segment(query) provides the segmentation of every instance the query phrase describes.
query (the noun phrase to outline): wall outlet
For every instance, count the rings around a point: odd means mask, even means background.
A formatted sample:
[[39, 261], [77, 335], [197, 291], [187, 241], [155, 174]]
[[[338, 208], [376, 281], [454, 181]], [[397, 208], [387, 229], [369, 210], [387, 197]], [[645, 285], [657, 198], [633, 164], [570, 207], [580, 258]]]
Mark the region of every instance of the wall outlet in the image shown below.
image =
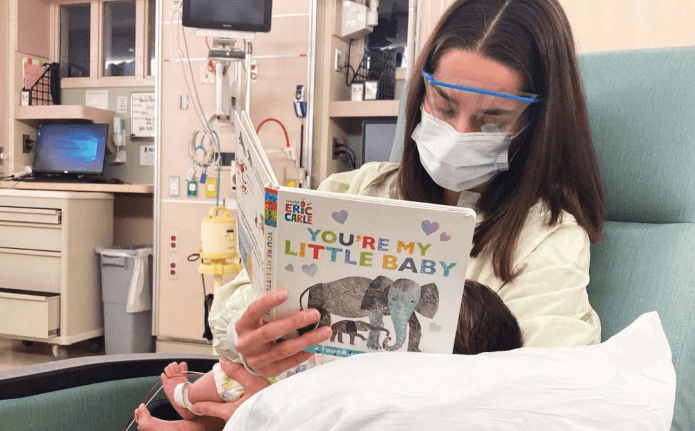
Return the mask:
[[335, 49], [334, 58], [334, 70], [339, 72], [342, 70], [344, 61], [343, 58], [343, 53], [339, 49]]
[[178, 259], [170, 259], [168, 268], [167, 269], [167, 275], [168, 279], [175, 280], [179, 279], [178, 278]]
[[170, 176], [169, 179], [169, 196], [172, 197], [176, 197], [180, 196], [180, 177], [176, 176]]
[[207, 84], [215, 84], [215, 74], [209, 67], [209, 62], [205, 61], [200, 64], [200, 83]]
[[30, 135], [26, 134], [24, 134], [23, 136], [22, 134], [22, 139], [23, 147], [22, 145], [23, 151], [23, 153], [30, 153], [32, 148], [32, 141]]
[[333, 138], [332, 159], [336, 160], [340, 154], [346, 150], [342, 149], [342, 144], [341, 140], [337, 138]]
[[192, 181], [187, 181], [187, 197], [191, 198], [193, 197], [197, 197], [198, 195], [198, 182], [194, 180], [190, 180]]
[[214, 198], [217, 194], [217, 179], [215, 178], [207, 178], [207, 180], [205, 186], [205, 196]]
[[169, 251], [174, 253], [178, 252], [178, 245], [179, 235], [178, 231], [171, 231], [169, 237]]
[[251, 82], [257, 82], [258, 76], [258, 66], [256, 60], [252, 60], [251, 62], [250, 69], [250, 74]]

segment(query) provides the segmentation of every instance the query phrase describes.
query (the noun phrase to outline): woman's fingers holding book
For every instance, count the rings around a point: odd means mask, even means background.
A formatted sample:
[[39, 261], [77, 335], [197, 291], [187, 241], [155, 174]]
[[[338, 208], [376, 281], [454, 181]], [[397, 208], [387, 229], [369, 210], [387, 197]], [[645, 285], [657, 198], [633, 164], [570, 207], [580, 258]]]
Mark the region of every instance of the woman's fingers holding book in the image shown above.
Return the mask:
[[252, 331], [263, 325], [263, 318], [267, 311], [285, 302], [288, 296], [287, 291], [278, 289], [267, 293], [254, 300], [247, 308], [241, 317], [237, 320], [235, 328], [237, 332], [237, 334], [241, 336], [244, 332]]
[[314, 354], [302, 351], [298, 352], [293, 355], [288, 357], [283, 354], [279, 354], [276, 352], [270, 351], [262, 355], [256, 356], [252, 360], [247, 359], [247, 364], [257, 373], [263, 376], [276, 376], [287, 370], [292, 369], [308, 359]]
[[331, 336], [332, 331], [330, 327], [311, 331], [298, 338], [276, 344], [275, 341], [290, 332], [318, 322], [321, 314], [315, 309], [308, 309], [297, 312], [289, 316], [264, 324], [263, 319], [267, 311], [283, 303], [287, 298], [287, 292], [283, 290], [278, 290], [267, 293], [252, 302], [236, 322], [235, 327], [237, 334], [236, 349], [245, 359], [249, 367], [259, 374], [265, 376], [273, 376], [306, 360], [312, 354], [301, 351], [305, 348], [326, 340]]
[[[250, 305], [247, 310], [238, 320], [235, 327], [238, 338], [236, 345], [237, 351], [248, 358], [249, 356], [267, 351], [271, 344], [286, 334], [292, 331], [317, 322], [320, 317], [319, 312], [314, 309], [302, 310], [284, 318], [276, 320], [266, 324], [259, 320], [255, 327], [252, 323], [256, 317], [252, 316], [254, 312]], [[246, 315], [251, 312], [250, 318]]]
[[330, 339], [333, 330], [329, 327], [322, 327], [304, 334], [300, 337], [288, 339], [273, 345], [269, 350], [264, 353], [250, 357], [246, 357], [247, 364], [255, 371], [260, 374], [266, 376], [275, 376], [291, 368], [295, 367], [310, 358], [314, 354], [303, 350], [306, 348], [312, 346]]

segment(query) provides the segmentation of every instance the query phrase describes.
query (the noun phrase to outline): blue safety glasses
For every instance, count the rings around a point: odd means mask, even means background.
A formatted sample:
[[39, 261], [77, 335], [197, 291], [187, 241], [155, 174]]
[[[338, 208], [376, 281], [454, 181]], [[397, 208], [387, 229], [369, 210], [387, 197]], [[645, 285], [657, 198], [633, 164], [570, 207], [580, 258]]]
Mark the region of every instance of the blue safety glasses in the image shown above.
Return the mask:
[[444, 82], [436, 79], [433, 74], [422, 72], [425, 84], [427, 105], [430, 114], [448, 123], [458, 129], [508, 132], [512, 132], [518, 119], [530, 105], [542, 101], [537, 95], [525, 93], [509, 93], [493, 87], [467, 81], [453, 82]]

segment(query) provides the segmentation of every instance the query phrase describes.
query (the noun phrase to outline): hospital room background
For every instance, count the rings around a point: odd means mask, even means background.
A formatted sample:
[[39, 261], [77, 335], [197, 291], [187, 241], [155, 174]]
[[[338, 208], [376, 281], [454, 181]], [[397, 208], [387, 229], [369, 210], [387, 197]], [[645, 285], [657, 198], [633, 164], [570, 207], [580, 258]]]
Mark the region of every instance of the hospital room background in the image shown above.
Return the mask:
[[[179, 0], [0, 0], [0, 177], [18, 176], [33, 164], [39, 124], [69, 120], [110, 124], [103, 181], [63, 185], [0, 180], [0, 190], [53, 191], [64, 206], [74, 193], [95, 193], [106, 201], [93, 220], [62, 218], [62, 229], [70, 229], [75, 238], [106, 230], [99, 240], [102, 250], [146, 250], [145, 254], [126, 254], [126, 259], [145, 262], [144, 279], [151, 292], [144, 332], [151, 352], [211, 353], [211, 344], [205, 337], [206, 300], [219, 282], [231, 280], [236, 273], [227, 271], [218, 279], [201, 269], [201, 231], [211, 208], [221, 205], [234, 219], [236, 206], [232, 175], [235, 148], [230, 113], [234, 109], [247, 110], [282, 185], [315, 188], [327, 175], [360, 166], [365, 160], [388, 159], [388, 149], [374, 156], [369, 145], [389, 145], [401, 94], [415, 56], [451, 0], [380, 0], [378, 13], [367, 0], [273, 0], [271, 31], [257, 33], [249, 44], [219, 45], [220, 38], [182, 25]], [[108, 317], [101, 284], [107, 281], [100, 272], [106, 252], [96, 251], [79, 259], [71, 254], [69, 242], [47, 253], [9, 253], [0, 246], [0, 370], [71, 357], [108, 353]], [[695, 45], [695, 3], [691, 0], [561, 0], [572, 26], [579, 53]], [[59, 71], [60, 105], [44, 105], [28, 99], [26, 87], [35, 84], [30, 73], [54, 63]], [[47, 301], [43, 306], [23, 308], [15, 284], [35, 279], [57, 281], [45, 290]], [[384, 62], [384, 74], [392, 73], [392, 82], [376, 79], [376, 88], [351, 86], [368, 50], [374, 67]], [[11, 218], [0, 218], [0, 235], [15, 235], [25, 217], [50, 217], [45, 212], [20, 215], [15, 210]], [[369, 28], [345, 29], [345, 4], [355, 8], [349, 13], [373, 12]], [[94, 275], [77, 294], [66, 284], [66, 271], [87, 271]], [[91, 328], [75, 330], [71, 314], [91, 314]], [[239, 58], [225, 59], [213, 52], [235, 51]], [[0, 213], [10, 214], [8, 201], [0, 201]], [[383, 129], [385, 135], [369, 136], [370, 127]], [[112, 275], [108, 283], [130, 283]], [[207, 118], [213, 133], [202, 133]], [[11, 198], [22, 199], [22, 191], [12, 191]], [[35, 199], [54, 199], [49, 192]], [[135, 271], [131, 266], [124, 273], [129, 276]], [[209, 148], [218, 138], [219, 148]]]

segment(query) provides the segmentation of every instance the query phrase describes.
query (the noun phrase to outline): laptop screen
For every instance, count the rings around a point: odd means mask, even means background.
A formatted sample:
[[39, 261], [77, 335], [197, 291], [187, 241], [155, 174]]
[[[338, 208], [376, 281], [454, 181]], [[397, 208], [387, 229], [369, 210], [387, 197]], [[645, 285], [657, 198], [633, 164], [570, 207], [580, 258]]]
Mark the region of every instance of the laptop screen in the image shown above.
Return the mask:
[[32, 169], [36, 173], [89, 174], [101, 175], [104, 171], [105, 153], [108, 136], [108, 124], [74, 123], [41, 123], [38, 129], [34, 159]]

